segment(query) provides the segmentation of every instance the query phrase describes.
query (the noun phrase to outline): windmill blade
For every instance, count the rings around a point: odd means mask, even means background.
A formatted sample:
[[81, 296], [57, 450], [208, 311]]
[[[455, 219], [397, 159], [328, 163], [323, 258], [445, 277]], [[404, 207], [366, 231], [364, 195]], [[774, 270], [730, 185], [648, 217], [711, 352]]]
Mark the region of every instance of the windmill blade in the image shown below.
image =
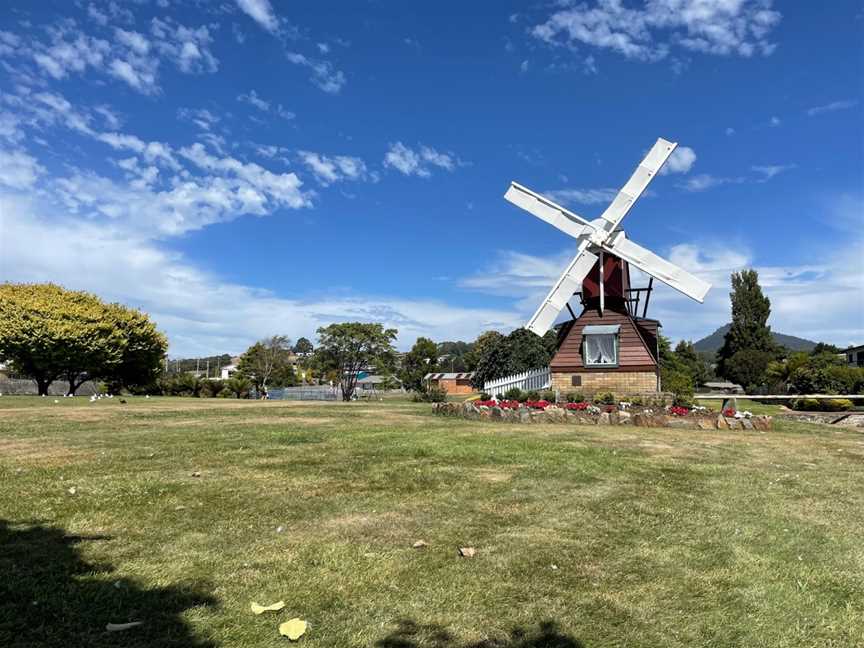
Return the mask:
[[551, 328], [560, 312], [566, 305], [575, 292], [581, 289], [582, 281], [597, 261], [599, 257], [586, 249], [590, 243], [583, 241], [576, 256], [567, 267], [525, 327], [541, 337]]
[[505, 199], [573, 237], [578, 238], [593, 229], [587, 220], [546, 198], [515, 182], [511, 182], [511, 185], [505, 194]]
[[607, 231], [612, 232], [626, 215], [677, 146], [677, 144], [658, 137], [657, 141], [639, 165], [631, 177], [618, 193], [613, 201], [600, 217], [609, 223], [606, 226]]
[[609, 244], [604, 244], [604, 248], [653, 277], [659, 280], [698, 302], [702, 303], [711, 285], [681, 268], [633, 242], [626, 238], [622, 231]]

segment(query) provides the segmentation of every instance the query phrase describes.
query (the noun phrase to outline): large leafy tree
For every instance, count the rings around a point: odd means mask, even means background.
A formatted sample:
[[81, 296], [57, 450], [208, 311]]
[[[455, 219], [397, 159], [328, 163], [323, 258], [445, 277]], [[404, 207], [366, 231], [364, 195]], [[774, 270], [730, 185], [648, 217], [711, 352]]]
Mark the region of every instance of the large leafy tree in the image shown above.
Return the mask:
[[397, 335], [396, 329], [386, 329], [379, 323], [345, 322], [322, 327], [317, 330], [319, 342], [316, 352], [316, 364], [327, 371], [335, 372], [340, 388], [343, 400], [350, 401], [355, 393], [359, 370], [373, 366], [386, 371], [393, 366], [395, 354], [393, 344]]
[[244, 377], [251, 381], [259, 393], [266, 394], [268, 387], [279, 387], [295, 383], [293, 368], [290, 361], [292, 352], [289, 338], [283, 335], [275, 335], [268, 338], [258, 341], [247, 349], [242, 355], [238, 364], [238, 372]]
[[474, 352], [477, 356], [475, 373], [472, 381], [475, 387], [481, 388], [485, 382], [517, 373], [548, 366], [557, 348], [557, 335], [553, 330], [540, 337], [522, 327], [511, 332], [507, 337], [493, 331], [482, 334], [474, 344]]
[[54, 284], [1, 284], [0, 289], [0, 357], [10, 361], [17, 372], [31, 377], [36, 381], [39, 394], [46, 395], [52, 382], [62, 377], [68, 381], [70, 395], [88, 378], [113, 380], [118, 379], [124, 384], [145, 384], [153, 381], [167, 349], [167, 341], [145, 314], [116, 304], [105, 304], [95, 296], [86, 292], [66, 290]]
[[297, 354], [302, 355], [308, 354], [313, 352], [314, 348], [310, 340], [304, 337], [300, 337], [297, 341], [293, 347], [293, 351]]
[[675, 346], [674, 354], [680, 365], [692, 378], [695, 386], [702, 385], [710, 379], [711, 374], [711, 370], [704, 358], [697, 352], [692, 342], [683, 340]]
[[754, 269], [731, 274], [732, 291], [730, 295], [732, 310], [732, 322], [729, 330], [725, 336], [723, 345], [717, 353], [717, 370], [718, 374], [747, 388], [760, 384], [763, 380], [768, 364], [776, 357], [778, 350], [767, 322], [770, 315], [770, 300], [764, 295], [758, 282], [758, 274]]
[[429, 338], [419, 337], [409, 352], [403, 357], [402, 366], [398, 374], [403, 386], [407, 389], [416, 391], [420, 389], [423, 377], [428, 373], [436, 371], [439, 352], [438, 345]]

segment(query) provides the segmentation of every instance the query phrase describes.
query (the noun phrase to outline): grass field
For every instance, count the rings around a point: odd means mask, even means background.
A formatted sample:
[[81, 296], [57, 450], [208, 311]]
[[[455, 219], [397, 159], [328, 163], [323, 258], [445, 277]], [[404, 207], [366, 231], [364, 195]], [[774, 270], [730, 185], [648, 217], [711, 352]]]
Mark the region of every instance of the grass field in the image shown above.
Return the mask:
[[[432, 417], [429, 406], [407, 403], [294, 403], [164, 399], [99, 401], [1, 397], [0, 419], [0, 646], [277, 646], [289, 643], [276, 632], [279, 623], [297, 615], [311, 624], [299, 645], [392, 648], [592, 648], [604, 646], [864, 646], [864, 434], [782, 421], [772, 433], [588, 427], [498, 425]], [[283, 611], [254, 616], [249, 602], [265, 604], [285, 600]], [[142, 620], [143, 625], [118, 634], [105, 633], [105, 624]], [[461, 545], [477, 548], [473, 559], [457, 556]]]

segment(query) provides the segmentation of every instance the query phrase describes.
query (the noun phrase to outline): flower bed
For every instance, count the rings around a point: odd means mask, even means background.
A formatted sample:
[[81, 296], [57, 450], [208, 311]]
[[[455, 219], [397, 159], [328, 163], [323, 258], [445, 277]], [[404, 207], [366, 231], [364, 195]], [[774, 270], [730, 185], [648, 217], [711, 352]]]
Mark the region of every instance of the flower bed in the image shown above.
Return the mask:
[[514, 400], [487, 400], [461, 403], [436, 403], [433, 408], [436, 414], [477, 420], [488, 419], [521, 423], [572, 423], [580, 425], [632, 425], [640, 427], [667, 427], [709, 430], [716, 429], [743, 429], [765, 431], [772, 429], [772, 418], [768, 416], [754, 416], [749, 412], [738, 412], [731, 409], [718, 413], [705, 407], [694, 407], [670, 406], [653, 408], [633, 405], [625, 402], [599, 407], [587, 402], [562, 403], [558, 404], [543, 400], [521, 402]]

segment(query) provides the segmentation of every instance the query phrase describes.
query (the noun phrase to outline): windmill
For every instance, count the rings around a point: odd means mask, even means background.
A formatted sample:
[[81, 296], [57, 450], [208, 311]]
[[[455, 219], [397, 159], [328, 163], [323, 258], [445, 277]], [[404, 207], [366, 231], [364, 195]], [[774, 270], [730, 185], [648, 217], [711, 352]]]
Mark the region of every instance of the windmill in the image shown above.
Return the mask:
[[[507, 200], [576, 239], [578, 243], [576, 254], [527, 324], [528, 329], [541, 337], [549, 330], [566, 306], [573, 318], [565, 334], [561, 336], [557, 353], [551, 364], [552, 384], [564, 388], [564, 380], [569, 379], [567, 386], [583, 386], [582, 379], [587, 376], [593, 384], [615, 387], [622, 386], [618, 391], [655, 391], [659, 389], [659, 361], [657, 349], [659, 322], [647, 319], [647, 309], [654, 278], [701, 303], [710, 288], [708, 283], [628, 239], [620, 226], [624, 218], [678, 145], [660, 138], [599, 218], [589, 220], [513, 181], [505, 196]], [[650, 277], [648, 288], [634, 289], [630, 287], [630, 264]], [[577, 294], [583, 307], [582, 315], [576, 316], [568, 303]], [[635, 378], [624, 374], [649, 374], [655, 376], [653, 388], [645, 376]], [[645, 298], [641, 318], [638, 311], [642, 294]], [[596, 373], [607, 374], [600, 381]], [[623, 375], [609, 377], [611, 373]]]

